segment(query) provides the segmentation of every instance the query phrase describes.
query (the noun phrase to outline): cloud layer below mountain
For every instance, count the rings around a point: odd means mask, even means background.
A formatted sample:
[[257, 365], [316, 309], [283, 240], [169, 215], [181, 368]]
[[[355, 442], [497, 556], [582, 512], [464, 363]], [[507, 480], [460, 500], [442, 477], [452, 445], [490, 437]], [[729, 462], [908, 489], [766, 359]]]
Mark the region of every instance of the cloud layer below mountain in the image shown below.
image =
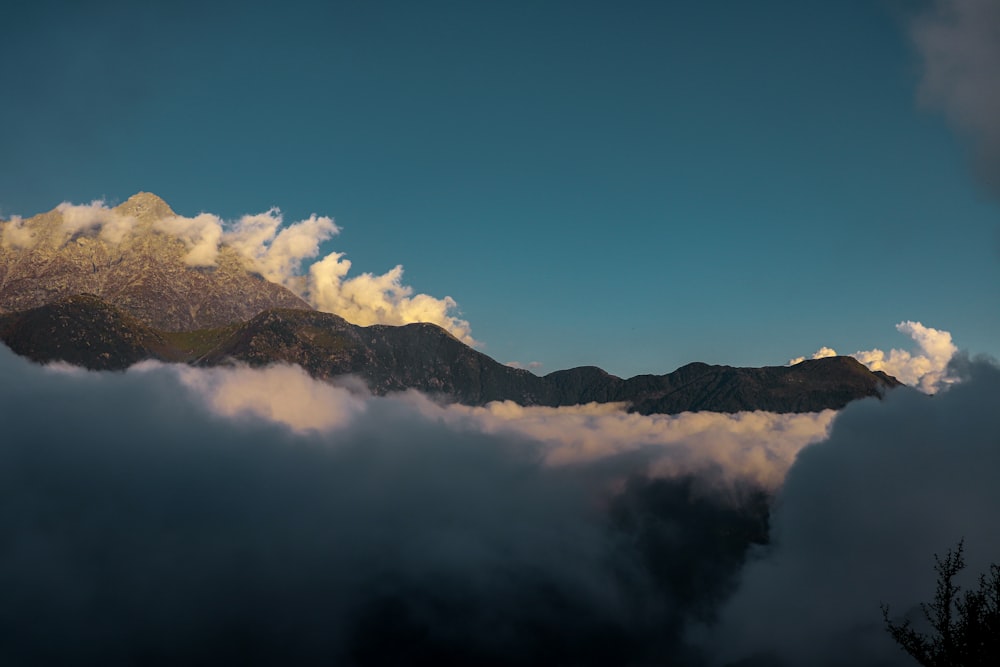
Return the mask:
[[0, 660], [6, 664], [233, 661], [243, 664], [336, 664], [435, 661], [599, 664], [675, 656], [694, 650], [681, 640], [685, 619], [728, 591], [749, 541], [766, 538], [765, 484], [773, 484], [799, 448], [824, 436], [834, 415], [683, 415], [666, 419], [624, 414], [616, 405], [530, 410], [503, 403], [478, 409], [439, 405], [414, 392], [383, 398], [369, 397], [348, 377], [335, 386], [313, 380], [296, 367], [198, 369], [146, 362], [124, 373], [93, 373], [62, 365], [37, 367], [0, 347], [0, 398], [4, 431], [0, 451], [0, 518], [6, 527], [0, 551], [0, 616], [10, 620], [0, 632]]
[[[764, 665], [821, 664], [823, 656], [847, 656], [861, 666], [897, 656], [880, 627], [879, 601], [903, 612], [929, 594], [931, 557], [965, 535], [973, 570], [1000, 547], [991, 531], [1000, 503], [992, 477], [1000, 424], [992, 402], [1000, 390], [1000, 372], [986, 363], [965, 364], [962, 381], [930, 397], [906, 388], [853, 404], [838, 414], [630, 415], [614, 404], [530, 409], [503, 402], [480, 408], [440, 405], [415, 392], [380, 398], [367, 395], [358, 381], [317, 382], [295, 367], [199, 369], [148, 362], [117, 374], [32, 365], [0, 347], [0, 397], [4, 438], [0, 447], [0, 519], [7, 525], [0, 550], [0, 615], [11, 620], [0, 633], [0, 662], [21, 663], [197, 662], [371, 664], [455, 661], [480, 664], [572, 664], [719, 663], [767, 653]], [[748, 546], [768, 540], [768, 495], [777, 488], [772, 545], [744, 568]]]

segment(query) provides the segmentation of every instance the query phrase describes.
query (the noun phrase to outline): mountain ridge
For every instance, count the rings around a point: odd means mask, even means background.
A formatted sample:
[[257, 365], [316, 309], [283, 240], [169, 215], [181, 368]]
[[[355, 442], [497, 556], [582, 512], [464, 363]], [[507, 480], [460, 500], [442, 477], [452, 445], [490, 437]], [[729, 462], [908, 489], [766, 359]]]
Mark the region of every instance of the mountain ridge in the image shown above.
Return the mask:
[[901, 384], [885, 373], [873, 373], [851, 356], [804, 361], [794, 366], [744, 368], [693, 362], [664, 375], [645, 374], [623, 379], [592, 365], [560, 370], [542, 376], [501, 364], [432, 324], [356, 326], [333, 314], [313, 310], [278, 308], [268, 309], [241, 323], [189, 332], [160, 332], [94, 295], [75, 295], [35, 309], [0, 315], [0, 339], [16, 352], [37, 361], [65, 361], [99, 370], [121, 370], [145, 358], [209, 367], [243, 363], [256, 368], [276, 363], [298, 364], [312, 376], [324, 380], [347, 374], [361, 377], [377, 395], [415, 389], [444, 400], [473, 405], [509, 400], [519, 404], [555, 407], [595, 402], [628, 403], [630, 410], [644, 414], [674, 414], [691, 411], [738, 412], [757, 409], [775, 412], [808, 412], [842, 408], [850, 401], [881, 394]]

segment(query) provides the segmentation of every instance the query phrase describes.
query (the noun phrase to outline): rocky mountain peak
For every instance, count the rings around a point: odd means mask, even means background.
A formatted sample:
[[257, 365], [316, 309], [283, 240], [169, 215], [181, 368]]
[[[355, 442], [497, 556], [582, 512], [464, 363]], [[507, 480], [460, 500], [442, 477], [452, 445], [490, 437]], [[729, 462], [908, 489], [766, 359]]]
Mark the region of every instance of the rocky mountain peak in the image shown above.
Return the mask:
[[166, 201], [152, 193], [141, 191], [130, 197], [124, 202], [114, 208], [117, 213], [133, 217], [140, 221], [149, 220], [157, 220], [172, 217], [176, 215]]
[[206, 262], [191, 262], [189, 257], [192, 241], [174, 234], [172, 219], [177, 215], [164, 200], [152, 193], [139, 192], [112, 210], [96, 206], [68, 207], [60, 205], [53, 210], [15, 223], [0, 223], [0, 239], [17, 241], [0, 243], [0, 313], [31, 310], [77, 294], [93, 294], [149, 326], [165, 331], [185, 331], [223, 326], [248, 319], [268, 308], [292, 308], [309, 309], [309, 305], [284, 286], [267, 281], [254, 271], [253, 262], [220, 241], [215, 254]]

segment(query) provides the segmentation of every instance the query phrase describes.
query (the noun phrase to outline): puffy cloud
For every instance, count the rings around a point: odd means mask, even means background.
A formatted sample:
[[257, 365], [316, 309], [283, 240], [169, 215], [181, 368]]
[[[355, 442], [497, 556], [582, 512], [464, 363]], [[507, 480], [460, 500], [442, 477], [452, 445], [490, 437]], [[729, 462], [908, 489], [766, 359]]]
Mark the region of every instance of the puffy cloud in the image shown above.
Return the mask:
[[253, 263], [253, 267], [269, 280], [283, 284], [299, 292], [303, 290], [300, 280], [302, 261], [317, 257], [320, 251], [320, 244], [338, 234], [340, 229], [331, 218], [313, 215], [307, 219], [283, 227], [283, 218], [279, 209], [273, 208], [265, 213], [243, 216], [226, 231], [224, 241]]
[[352, 263], [343, 257], [343, 253], [332, 253], [309, 266], [306, 298], [316, 309], [337, 314], [351, 322], [363, 326], [377, 324], [401, 325], [416, 322], [428, 322], [440, 326], [466, 344], [473, 345], [479, 344], [472, 337], [469, 323], [452, 314], [458, 305], [449, 295], [440, 299], [424, 294], [414, 294], [411, 287], [402, 284], [403, 267], [398, 265], [383, 275], [366, 273], [350, 278], [346, 277]]
[[[948, 375], [948, 366], [958, 350], [949, 332], [925, 326], [919, 322], [905, 321], [896, 325], [896, 330], [910, 337], [919, 346], [917, 351], [893, 349], [887, 353], [879, 349], [856, 352], [850, 356], [854, 357], [874, 371], [882, 371], [895, 377], [903, 383], [917, 388], [926, 393], [934, 393], [955, 380]], [[828, 347], [824, 347], [812, 355], [813, 359], [837, 355], [836, 351]], [[803, 361], [804, 356], [789, 360], [790, 366]]]
[[886, 602], [896, 614], [918, 613], [917, 602], [932, 600], [934, 589], [933, 554], [943, 554], [964, 536], [968, 566], [966, 584], [1000, 554], [1000, 535], [995, 529], [1000, 507], [1000, 489], [995, 474], [1000, 467], [1000, 413], [995, 408], [1000, 389], [1000, 368], [981, 360], [967, 365], [968, 377], [931, 398], [912, 390], [896, 390], [880, 402], [857, 402], [845, 408], [833, 424], [829, 440], [804, 448], [789, 472], [772, 514], [772, 545], [743, 570], [741, 587], [722, 613], [723, 622], [707, 641], [720, 649], [719, 664], [756, 654], [767, 665], [908, 665], [912, 662], [885, 633], [878, 605]]
[[458, 306], [450, 296], [440, 299], [424, 294], [414, 294], [413, 288], [402, 284], [403, 267], [398, 265], [383, 275], [365, 273], [351, 278], [347, 277], [351, 264], [342, 253], [334, 252], [311, 264], [306, 275], [302, 275], [302, 262], [319, 256], [321, 244], [341, 231], [331, 218], [316, 216], [282, 227], [282, 218], [277, 208], [266, 213], [243, 217], [225, 233], [224, 242], [238, 251], [267, 279], [284, 285], [297, 293], [318, 310], [334, 313], [353, 323], [365, 326], [375, 324], [400, 325], [417, 322], [429, 322], [442, 327], [467, 344], [475, 344], [469, 323], [451, 314]]
[[906, 384], [916, 387], [927, 393], [934, 393], [953, 380], [948, 377], [948, 364], [957, 351], [950, 333], [925, 326], [918, 322], [906, 321], [896, 325], [898, 331], [911, 337], [918, 344], [919, 352], [915, 353], [904, 350], [893, 349], [887, 354], [878, 349], [856, 352], [853, 356], [873, 370], [881, 370], [895, 377]]
[[911, 27], [911, 35], [923, 61], [923, 75], [920, 86], [920, 100], [926, 104], [941, 110], [952, 124], [964, 135], [972, 140], [980, 173], [989, 186], [1000, 190], [1000, 5], [993, 0], [935, 0], [931, 9], [915, 19]]

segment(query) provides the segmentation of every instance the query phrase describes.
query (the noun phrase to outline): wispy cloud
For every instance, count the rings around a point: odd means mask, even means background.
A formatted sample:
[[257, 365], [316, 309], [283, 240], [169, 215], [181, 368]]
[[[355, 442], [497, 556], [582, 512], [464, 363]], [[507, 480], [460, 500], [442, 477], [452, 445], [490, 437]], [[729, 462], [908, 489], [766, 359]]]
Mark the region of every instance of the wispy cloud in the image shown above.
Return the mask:
[[537, 370], [543, 367], [543, 362], [533, 361], [525, 363], [518, 361], [505, 362], [505, 365], [514, 368], [524, 370]]
[[941, 110], [960, 133], [970, 141], [980, 176], [995, 192], [1000, 193], [1000, 4], [992, 0], [935, 0], [931, 8], [917, 17], [911, 24], [911, 35], [923, 62], [923, 72], [920, 87], [920, 99], [927, 106]]

